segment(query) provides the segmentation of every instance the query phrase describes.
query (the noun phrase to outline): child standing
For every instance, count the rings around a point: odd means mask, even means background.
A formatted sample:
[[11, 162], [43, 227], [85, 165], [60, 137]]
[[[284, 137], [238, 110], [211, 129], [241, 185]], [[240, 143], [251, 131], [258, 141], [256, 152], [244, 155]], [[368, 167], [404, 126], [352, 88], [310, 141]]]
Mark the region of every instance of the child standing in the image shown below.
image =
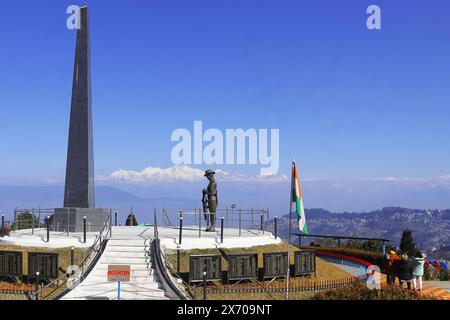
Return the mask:
[[[425, 260], [422, 253], [418, 252], [414, 258], [413, 261], [413, 284], [414, 290], [422, 291], [422, 287], [423, 283], [422, 279], [424, 274], [424, 268]], [[417, 288], [417, 281], [419, 285]]]

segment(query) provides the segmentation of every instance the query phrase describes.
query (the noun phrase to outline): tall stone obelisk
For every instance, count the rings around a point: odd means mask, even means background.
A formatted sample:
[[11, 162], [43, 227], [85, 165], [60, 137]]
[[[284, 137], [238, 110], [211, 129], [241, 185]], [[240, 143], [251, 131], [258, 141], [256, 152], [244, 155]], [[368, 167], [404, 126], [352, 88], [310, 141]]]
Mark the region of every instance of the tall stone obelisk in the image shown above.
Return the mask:
[[89, 17], [88, 6], [80, 7], [79, 20], [80, 29], [77, 30], [76, 47], [74, 68], [68, 146], [66, 174], [64, 202], [64, 208], [55, 209], [54, 224], [53, 228], [57, 231], [82, 232], [84, 227], [84, 216], [87, 221], [87, 231], [98, 231], [102, 230], [109, 214], [110, 209], [95, 209], [95, 202], [94, 162], [93, 139], [92, 99], [91, 80]]
[[93, 143], [92, 97], [91, 84], [89, 18], [88, 6], [80, 7], [80, 27], [77, 31], [76, 48], [72, 92], [69, 137], [66, 173], [64, 207], [73, 208], [95, 208], [94, 164]]

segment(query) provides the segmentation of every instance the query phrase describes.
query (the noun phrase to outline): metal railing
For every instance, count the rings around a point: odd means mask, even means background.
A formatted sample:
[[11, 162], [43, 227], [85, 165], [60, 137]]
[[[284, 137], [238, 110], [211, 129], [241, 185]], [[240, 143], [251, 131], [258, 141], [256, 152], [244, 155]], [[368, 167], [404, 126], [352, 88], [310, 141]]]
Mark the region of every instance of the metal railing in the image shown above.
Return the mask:
[[312, 239], [313, 244], [318, 238], [319, 240], [323, 239], [332, 243], [334, 242], [337, 248], [345, 248], [349, 241], [358, 241], [361, 245], [363, 241], [369, 242], [373, 242], [374, 245], [378, 243], [380, 245], [379, 250], [382, 254], [386, 254], [386, 244], [392, 241], [391, 240], [382, 238], [357, 237], [348, 236], [318, 235], [312, 234], [306, 235], [302, 233], [298, 233], [294, 232], [296, 233], [291, 233], [291, 236], [298, 236], [298, 245], [301, 246], [302, 244], [302, 239], [305, 238]]
[[[54, 215], [54, 209], [45, 209], [39, 208], [27, 209], [23, 209], [16, 208], [14, 211], [14, 220], [10, 225], [11, 231], [15, 232], [18, 230], [28, 229], [32, 230], [32, 234], [34, 234], [35, 229], [45, 228], [46, 224], [46, 217]], [[31, 215], [31, 218], [25, 219], [19, 217], [25, 214], [26, 215]]]
[[6, 283], [2, 283], [0, 286], [0, 293], [9, 294], [22, 294], [31, 293], [35, 291], [36, 289], [36, 285], [26, 284], [21, 283], [21, 284]]
[[[81, 282], [85, 279], [92, 270], [98, 260], [105, 249], [106, 245], [112, 234], [112, 215], [109, 215], [101, 230], [95, 240], [93, 244], [85, 254], [83, 259], [79, 266]], [[72, 274], [65, 274], [45, 286], [41, 286], [41, 288], [34, 292], [33, 296], [37, 300], [41, 299], [45, 300], [57, 292], [56, 296], [52, 299], [57, 300], [72, 290], [68, 288], [61, 292], [58, 292], [64, 284], [65, 285]], [[44, 295], [44, 289], [51, 289], [50, 293]]]
[[[270, 214], [269, 209], [248, 209], [227, 208], [223, 209], [218, 209], [216, 213], [216, 229], [220, 229], [223, 219], [223, 228], [236, 230], [235, 236], [242, 236], [243, 230], [251, 230], [264, 232], [269, 231], [269, 224]], [[198, 237], [201, 238], [204, 231], [207, 227], [211, 217], [211, 213], [204, 213], [202, 209], [195, 208], [193, 209], [172, 209], [164, 208], [160, 210], [154, 209], [155, 220], [164, 227], [183, 229], [183, 230], [198, 231]]]
[[[63, 221], [54, 221], [56, 209], [16, 209], [14, 211], [14, 218], [13, 222], [9, 224], [11, 231], [15, 233], [20, 230], [26, 230], [31, 232], [31, 235], [34, 235], [36, 230], [47, 228], [49, 221], [50, 223], [50, 231], [55, 232], [59, 232], [58, 235], [67, 235], [67, 237], [74, 233], [80, 233], [80, 231], [73, 231], [77, 229], [80, 230], [83, 228], [83, 221], [78, 221], [78, 223], [74, 223], [70, 217], [72, 208], [65, 208], [67, 215]], [[86, 232], [96, 232], [102, 229], [104, 223], [102, 222], [95, 224], [88, 220], [86, 222]], [[109, 214], [113, 214], [111, 208]], [[26, 215], [26, 219], [22, 217]]]
[[[269, 209], [250, 209], [230, 208], [226, 208], [218, 209], [216, 213], [216, 228], [220, 228], [222, 217], [225, 229], [232, 229], [236, 231], [237, 235], [241, 236], [243, 230], [269, 231], [270, 222], [269, 224], [270, 214]], [[181, 217], [183, 221], [183, 229], [198, 231], [199, 237], [202, 237], [203, 230], [207, 228], [211, 216], [210, 212], [205, 214], [201, 208], [179, 208], [175, 209], [169, 208], [164, 208], [160, 209], [154, 209], [154, 215], [159, 224], [164, 227], [175, 228], [179, 228]], [[14, 211], [14, 220], [10, 225], [12, 233], [18, 230], [29, 230], [33, 236], [36, 229], [42, 229], [47, 227], [47, 220], [54, 215], [55, 209], [16, 209]], [[62, 225], [57, 225], [52, 221], [50, 228], [52, 232], [59, 232], [58, 235], [65, 235], [70, 236], [72, 229], [76, 226], [69, 222], [68, 217]], [[88, 233], [94, 230], [98, 230], [101, 225], [93, 225], [88, 220], [86, 229]], [[114, 225], [116, 225], [117, 219], [117, 209], [114, 212]], [[25, 219], [20, 218], [24, 214], [29, 214], [33, 217]]]
[[299, 282], [291, 285], [287, 289], [286, 283], [282, 282], [278, 283], [274, 282], [267, 284], [258, 283], [254, 285], [247, 285], [249, 284], [241, 285], [226, 286], [215, 288], [207, 288], [205, 293], [209, 295], [214, 294], [228, 294], [251, 293], [255, 294], [264, 293], [277, 293], [296, 292], [307, 291], [317, 293], [317, 292], [351, 286], [361, 283], [361, 279], [357, 277], [348, 277], [348, 278], [325, 280], [315, 280]]
[[174, 275], [171, 270], [168, 263], [166, 263], [166, 259], [163, 253], [160, 249], [160, 244], [159, 239], [155, 239], [152, 243], [152, 248], [153, 256], [155, 259], [154, 263], [155, 269], [159, 276], [160, 276], [160, 280], [165, 291], [168, 296], [173, 299], [182, 300], [187, 300], [186, 298], [179, 288], [173, 283], [169, 276], [168, 272], [170, 272]]
[[181, 291], [178, 287], [172, 280], [169, 275], [169, 273], [184, 285], [185, 288], [188, 288], [188, 292], [192, 297], [193, 295], [190, 289], [190, 285], [183, 280], [172, 267], [164, 253], [161, 249], [160, 244], [159, 234], [158, 227], [158, 222], [155, 211], [154, 220], [154, 239], [152, 242], [152, 246], [153, 256], [155, 260], [155, 268], [158, 273], [161, 277], [162, 284], [165, 290], [170, 297], [181, 300], [187, 300], [187, 298]]
[[[54, 209], [14, 209], [14, 221], [8, 225], [10, 230], [9, 233], [15, 233], [19, 231], [21, 235], [38, 235], [42, 236], [42, 231], [47, 232], [47, 237], [42, 237], [43, 242], [47, 242], [54, 236], [59, 237], [63, 236], [70, 237], [81, 237], [79, 241], [86, 243], [86, 233], [96, 233], [103, 230], [105, 222], [96, 223], [92, 223], [89, 218], [89, 216], [74, 224], [68, 216], [64, 223], [61, 223], [54, 221], [56, 210]], [[112, 227], [112, 220], [110, 216], [112, 215], [112, 210], [110, 210], [109, 215], [105, 216], [109, 219]], [[69, 216], [70, 208], [67, 208], [67, 213]], [[95, 218], [94, 221], [98, 221]]]

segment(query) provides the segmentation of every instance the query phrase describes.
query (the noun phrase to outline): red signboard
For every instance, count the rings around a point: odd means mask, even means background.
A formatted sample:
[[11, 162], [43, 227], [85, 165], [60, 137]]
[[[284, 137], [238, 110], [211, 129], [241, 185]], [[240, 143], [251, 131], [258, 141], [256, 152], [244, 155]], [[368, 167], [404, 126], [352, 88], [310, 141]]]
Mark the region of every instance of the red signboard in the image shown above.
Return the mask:
[[131, 266], [127, 265], [109, 265], [108, 268], [108, 282], [128, 282], [130, 281], [131, 273]]

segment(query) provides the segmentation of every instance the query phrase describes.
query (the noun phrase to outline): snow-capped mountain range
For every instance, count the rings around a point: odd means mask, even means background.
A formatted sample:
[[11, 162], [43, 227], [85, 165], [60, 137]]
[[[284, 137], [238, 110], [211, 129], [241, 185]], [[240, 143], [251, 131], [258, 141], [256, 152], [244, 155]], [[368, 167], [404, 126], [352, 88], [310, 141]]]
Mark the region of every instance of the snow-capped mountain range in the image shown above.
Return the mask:
[[[137, 184], [152, 184], [178, 182], [194, 182], [205, 181], [204, 171], [187, 165], [179, 165], [167, 168], [149, 167], [141, 171], [129, 170], [120, 169], [105, 177], [97, 177], [98, 180], [103, 181], [110, 181]], [[236, 173], [230, 173], [219, 169], [215, 170], [217, 178], [223, 181], [230, 182], [253, 182], [257, 181], [272, 182], [279, 182], [288, 181], [287, 176], [271, 176], [255, 175], [255, 176]]]

